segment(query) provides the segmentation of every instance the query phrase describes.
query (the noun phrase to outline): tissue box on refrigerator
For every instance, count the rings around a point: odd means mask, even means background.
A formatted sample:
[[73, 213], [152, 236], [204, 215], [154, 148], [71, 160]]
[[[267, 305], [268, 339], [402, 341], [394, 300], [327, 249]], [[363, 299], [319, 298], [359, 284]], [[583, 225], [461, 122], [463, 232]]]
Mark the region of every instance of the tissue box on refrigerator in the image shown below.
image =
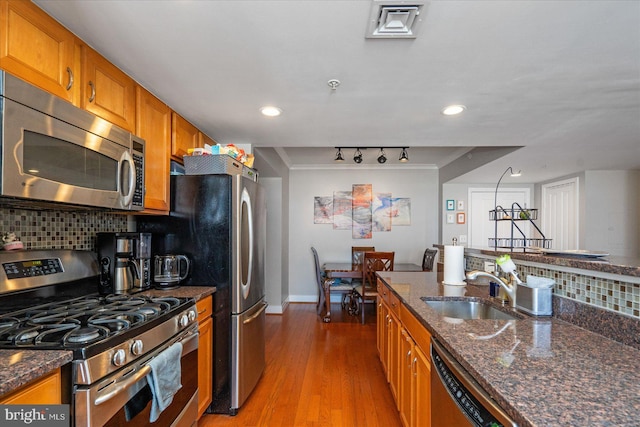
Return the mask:
[[521, 283], [517, 288], [516, 305], [518, 309], [535, 316], [552, 316], [552, 287], [531, 287], [526, 284], [528, 283]]

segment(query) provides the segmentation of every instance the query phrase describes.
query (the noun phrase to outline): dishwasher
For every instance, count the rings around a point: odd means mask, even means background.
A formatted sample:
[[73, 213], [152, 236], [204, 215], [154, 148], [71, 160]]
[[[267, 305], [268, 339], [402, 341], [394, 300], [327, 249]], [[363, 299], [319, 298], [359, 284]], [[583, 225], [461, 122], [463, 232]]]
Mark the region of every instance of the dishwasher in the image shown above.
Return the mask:
[[432, 368], [431, 372], [432, 426], [470, 427], [517, 427], [517, 425], [464, 369], [441, 344], [432, 338], [431, 345]]

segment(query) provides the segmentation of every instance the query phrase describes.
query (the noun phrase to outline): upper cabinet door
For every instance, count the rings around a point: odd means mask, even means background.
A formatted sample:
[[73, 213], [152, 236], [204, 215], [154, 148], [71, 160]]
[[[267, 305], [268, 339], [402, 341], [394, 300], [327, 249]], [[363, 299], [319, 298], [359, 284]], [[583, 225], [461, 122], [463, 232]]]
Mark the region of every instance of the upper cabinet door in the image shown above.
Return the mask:
[[169, 191], [171, 135], [171, 109], [150, 93], [138, 85], [136, 91], [136, 134], [145, 140], [145, 199], [144, 204], [145, 210], [162, 211], [156, 213], [167, 213], [169, 209]]
[[83, 75], [82, 108], [87, 110], [127, 130], [134, 132], [135, 126], [135, 81], [88, 46], [83, 46]]
[[211, 146], [217, 145], [216, 141], [211, 138], [207, 135], [201, 132], [200, 131], [199, 138], [199, 142], [198, 147], [203, 148], [204, 148], [205, 144], [207, 144]]
[[172, 140], [171, 155], [182, 163], [183, 159], [183, 156], [188, 154], [188, 148], [199, 148], [200, 140], [200, 133], [197, 128], [178, 114], [174, 112], [172, 114]]
[[70, 102], [78, 104], [79, 92], [79, 65], [74, 56], [76, 40], [74, 35], [32, 3], [28, 1], [18, 1], [0, 0], [0, 68]]

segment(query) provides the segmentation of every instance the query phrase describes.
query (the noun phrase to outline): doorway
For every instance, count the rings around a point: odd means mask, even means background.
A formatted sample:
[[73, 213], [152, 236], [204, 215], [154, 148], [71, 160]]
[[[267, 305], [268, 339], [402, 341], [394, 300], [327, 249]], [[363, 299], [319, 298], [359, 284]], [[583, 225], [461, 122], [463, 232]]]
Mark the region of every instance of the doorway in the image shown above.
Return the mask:
[[552, 238], [552, 248], [556, 250], [570, 250], [579, 248], [579, 214], [578, 189], [579, 182], [577, 177], [574, 178], [542, 185], [541, 208], [541, 228], [547, 237]]

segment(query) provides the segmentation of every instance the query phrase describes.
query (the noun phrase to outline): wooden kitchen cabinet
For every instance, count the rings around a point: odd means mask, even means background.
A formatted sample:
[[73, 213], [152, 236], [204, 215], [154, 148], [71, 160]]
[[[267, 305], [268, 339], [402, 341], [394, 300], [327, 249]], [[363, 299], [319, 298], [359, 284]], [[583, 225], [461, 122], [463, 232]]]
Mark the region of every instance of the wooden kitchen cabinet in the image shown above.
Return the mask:
[[399, 375], [400, 369], [399, 363], [400, 341], [400, 335], [401, 325], [399, 319], [397, 310], [399, 302], [397, 298], [378, 280], [377, 288], [378, 292], [377, 306], [378, 310], [377, 317], [377, 338], [379, 355], [384, 371], [395, 401], [398, 402]]
[[196, 306], [198, 314], [199, 332], [198, 361], [198, 417], [201, 416], [212, 401], [212, 350], [213, 336], [212, 301], [212, 296], [209, 296], [197, 302]]
[[387, 342], [388, 340], [388, 324], [387, 320], [389, 311], [380, 294], [377, 298], [377, 345], [378, 353], [382, 364], [383, 372], [387, 373], [387, 359], [386, 354], [388, 346]]
[[387, 360], [387, 379], [396, 403], [398, 403], [399, 397], [400, 378], [399, 377], [400, 367], [399, 363], [401, 347], [401, 326], [397, 311], [398, 301], [394, 294], [389, 294], [389, 303], [388, 326], [387, 331], [388, 335], [386, 356]]
[[171, 156], [180, 162], [183, 162], [183, 156], [188, 154], [188, 149], [192, 148], [196, 148], [200, 146], [200, 131], [193, 125], [174, 111], [172, 114], [172, 129], [171, 152]]
[[82, 71], [83, 82], [81, 107], [131, 132], [135, 132], [135, 107], [136, 103], [135, 92], [136, 82], [118, 68], [88, 46], [82, 45], [83, 64]]
[[217, 145], [216, 141], [211, 138], [207, 135], [201, 132], [199, 132], [199, 142], [198, 146], [200, 147], [204, 147], [206, 143], [210, 145], [210, 146]]
[[171, 109], [148, 91], [137, 85], [136, 90], [136, 134], [145, 140], [145, 184], [144, 213], [168, 213], [169, 209], [170, 185], [170, 161], [171, 139]]
[[81, 75], [79, 54], [77, 50], [77, 38], [69, 31], [30, 1], [0, 0], [0, 68], [44, 90], [75, 104], [79, 105]]
[[429, 353], [431, 335], [401, 302], [397, 296], [382, 282], [378, 280], [378, 313], [377, 317], [378, 339], [378, 350], [381, 362], [399, 411], [401, 420], [405, 427], [429, 427], [431, 423], [430, 372], [431, 367]]
[[61, 370], [58, 368], [50, 373], [23, 386], [0, 399], [0, 404], [61, 404]]

